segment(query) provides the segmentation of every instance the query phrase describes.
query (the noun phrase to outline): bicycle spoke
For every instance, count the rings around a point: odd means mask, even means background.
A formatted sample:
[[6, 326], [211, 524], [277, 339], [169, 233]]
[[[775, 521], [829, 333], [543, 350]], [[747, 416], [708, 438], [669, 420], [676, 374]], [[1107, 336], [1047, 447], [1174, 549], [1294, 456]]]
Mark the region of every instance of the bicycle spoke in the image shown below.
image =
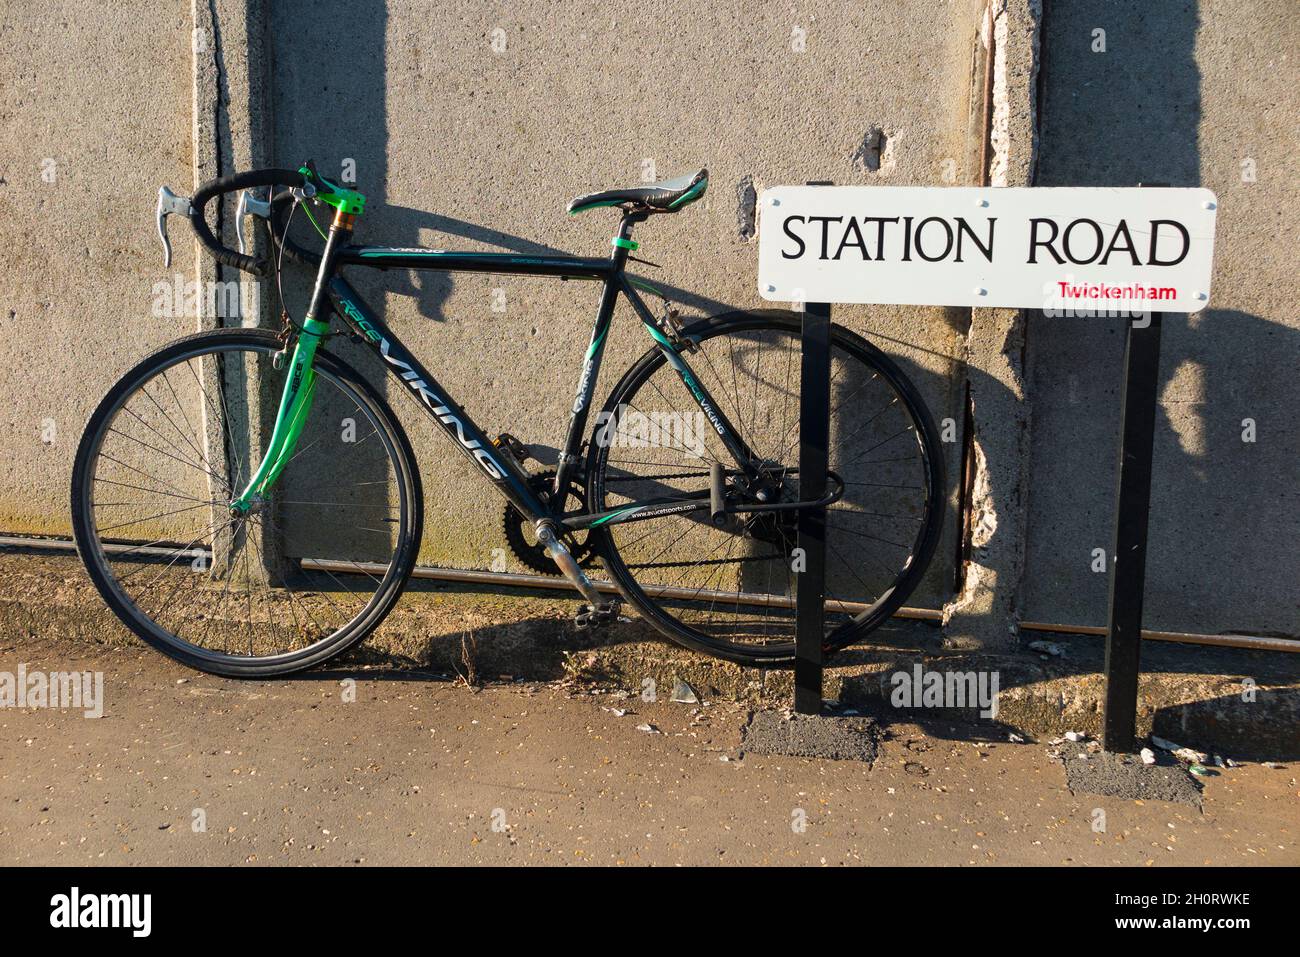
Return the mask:
[[[301, 437], [269, 491], [247, 513], [227, 514], [228, 497], [245, 479], [245, 463], [255, 465], [269, 410], [277, 406], [283, 382], [268, 360], [279, 347], [255, 333], [212, 333], [208, 342], [146, 371], [121, 400], [102, 415], [83, 500], [98, 546], [88, 553], [120, 600], [119, 613], [147, 627], [178, 655], [200, 656], [204, 666], [221, 671], [294, 657], [357, 633], [381, 596], [391, 605], [398, 581], [390, 574], [403, 547], [409, 564], [415, 553], [407, 509], [414, 501], [389, 427], [356, 387], [318, 366], [314, 402], [322, 413], [304, 421]], [[354, 418], [357, 428], [333, 447], [330, 422], [335, 414]], [[192, 378], [202, 415], [196, 420], [184, 406]], [[302, 551], [326, 559], [324, 564], [299, 567]], [[351, 477], [352, 481], [333, 482], [333, 474]]]
[[[703, 510], [699, 516], [651, 516], [604, 527], [611, 549], [607, 565], [653, 622], [725, 654], [788, 656], [793, 655], [796, 512], [743, 510], [746, 504], [800, 501], [796, 453], [799, 437], [799, 324], [755, 318], [701, 335], [691, 363], [702, 374], [760, 465], [758, 483], [745, 468], [726, 468], [727, 494], [734, 510], [719, 529]], [[847, 346], [838, 336], [832, 342], [832, 463], [844, 483], [841, 499], [826, 510], [828, 570], [834, 577], [826, 583], [828, 641], [841, 645], [870, 614], [888, 614], [878, 595], [905, 597], [904, 583], [923, 536], [932, 536], [937, 526], [927, 519], [940, 504], [928, 478], [934, 440], [918, 433], [915, 407], [865, 347]], [[600, 497], [587, 505], [595, 513], [651, 499], [664, 502], [697, 501], [710, 492], [704, 470], [675, 470], [662, 453], [621, 456], [617, 450], [596, 450]], [[658, 364], [627, 379], [609, 406], [669, 415], [690, 404], [680, 388], [665, 385], [679, 378], [668, 364]], [[853, 614], [839, 610], [842, 602], [867, 610]], [[905, 447], [897, 440], [908, 435], [922, 439]], [[756, 502], [758, 488], [769, 497]]]

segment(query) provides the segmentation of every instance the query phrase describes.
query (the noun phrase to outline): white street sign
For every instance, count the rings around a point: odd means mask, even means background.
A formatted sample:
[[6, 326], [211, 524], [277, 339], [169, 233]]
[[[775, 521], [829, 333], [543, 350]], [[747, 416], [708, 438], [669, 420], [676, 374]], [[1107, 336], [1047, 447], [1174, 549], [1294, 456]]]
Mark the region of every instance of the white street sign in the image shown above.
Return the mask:
[[1159, 188], [1011, 188], [823, 186], [788, 186], [764, 190], [759, 203], [759, 292], [764, 299], [778, 301], [1035, 308], [1066, 315], [1201, 311], [1209, 302], [1217, 199], [1209, 189]]

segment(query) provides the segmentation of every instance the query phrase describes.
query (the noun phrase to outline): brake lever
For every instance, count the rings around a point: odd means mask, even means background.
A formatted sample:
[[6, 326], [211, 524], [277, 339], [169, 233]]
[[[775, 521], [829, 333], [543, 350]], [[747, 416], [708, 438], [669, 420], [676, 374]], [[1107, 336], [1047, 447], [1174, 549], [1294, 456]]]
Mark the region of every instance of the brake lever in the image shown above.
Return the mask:
[[250, 214], [269, 221], [271, 214], [271, 203], [269, 198], [274, 187], [268, 187], [268, 199], [260, 199], [254, 195], [254, 187], [241, 191], [236, 214], [236, 230], [238, 241], [239, 253], [247, 255], [247, 243], [245, 234], [244, 217]]
[[171, 264], [171, 246], [166, 229], [166, 217], [173, 213], [179, 213], [184, 215], [188, 218], [193, 212], [189, 198], [176, 195], [165, 185], [159, 188], [156, 212], [157, 229], [164, 248], [164, 268], [169, 268]]

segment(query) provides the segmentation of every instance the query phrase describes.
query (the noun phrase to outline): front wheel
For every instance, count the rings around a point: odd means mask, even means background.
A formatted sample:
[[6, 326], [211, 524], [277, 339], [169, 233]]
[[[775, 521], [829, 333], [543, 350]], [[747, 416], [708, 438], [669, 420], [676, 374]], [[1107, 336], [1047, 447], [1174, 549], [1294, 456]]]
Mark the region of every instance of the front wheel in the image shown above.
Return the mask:
[[[592, 512], [623, 510], [597, 529], [606, 567], [622, 593], [661, 632], [688, 647], [748, 666], [785, 666], [795, 657], [795, 582], [801, 567], [797, 543], [797, 509], [733, 514], [715, 524], [707, 508], [682, 511], [708, 498], [711, 468], [722, 467], [729, 500], [740, 506], [759, 503], [727, 449], [662, 347], [647, 352], [616, 385], [600, 417], [591, 443], [587, 499]], [[832, 332], [829, 468], [844, 481], [844, 495], [826, 511], [826, 648], [834, 651], [862, 638], [897, 610], [921, 580], [941, 534], [945, 483], [941, 447], [933, 421], [915, 388], [891, 359], [858, 335], [836, 325]], [[764, 501], [799, 502], [800, 316], [787, 313], [741, 313], [695, 323], [683, 332], [698, 348], [677, 353], [694, 380], [704, 387], [762, 466]]]
[[422, 496], [409, 442], [384, 400], [350, 368], [324, 351], [317, 352], [315, 398], [294, 453], [272, 488], [243, 514], [229, 508], [257, 468], [290, 367], [277, 369], [273, 358], [282, 345], [270, 331], [231, 329], [193, 335], [169, 344], [139, 363], [112, 388], [90, 418], [75, 457], [71, 493], [72, 520], [79, 554], [108, 607], [140, 638], [189, 667], [234, 678], [281, 675], [319, 664], [365, 637], [392, 608], [413, 568], [422, 527]]

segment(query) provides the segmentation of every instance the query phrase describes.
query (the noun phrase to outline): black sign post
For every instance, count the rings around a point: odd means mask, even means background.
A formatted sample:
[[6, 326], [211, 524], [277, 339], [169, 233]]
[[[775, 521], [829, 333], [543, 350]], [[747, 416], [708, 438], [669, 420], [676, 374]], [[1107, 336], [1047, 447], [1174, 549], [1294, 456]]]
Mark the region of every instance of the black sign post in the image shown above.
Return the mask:
[[[798, 558], [804, 563], [796, 578], [796, 618], [795, 712], [808, 715], [821, 714], [823, 709], [823, 664], [825, 573], [825, 508], [799, 509], [797, 533]], [[826, 303], [807, 303], [804, 309], [801, 340], [799, 496], [803, 501], [818, 500], [824, 496], [828, 468], [830, 372], [830, 305]]]
[[[1152, 313], [1130, 321], [1126, 333], [1121, 434], [1105, 661], [1104, 748], [1112, 752], [1131, 752], [1135, 747], [1138, 687], [1154, 433], [1157, 402], [1162, 314]], [[796, 563], [796, 618], [795, 711], [804, 714], [822, 714], [825, 599], [826, 520], [824, 507], [799, 510]], [[820, 500], [825, 491], [828, 462], [830, 367], [830, 304], [807, 303], [802, 322], [799, 478], [801, 500]], [[792, 291], [801, 275], [821, 285], [818, 294], [843, 286], [846, 278], [839, 276], [839, 287], [821, 274], [795, 271], [764, 287], [776, 298]], [[1155, 261], [1156, 223], [1169, 220], [1152, 220], [1150, 265], [1171, 266], [1177, 262]], [[977, 305], [992, 306], [994, 299], [1025, 295], [1023, 290], [1012, 289]], [[1213, 197], [1198, 200], [1202, 210], [1215, 210]], [[802, 257], [806, 242], [787, 231], [800, 248], [794, 259]], [[1191, 242], [1188, 230], [1180, 226], [1185, 243]], [[1018, 195], [1024, 191], [1007, 190], [1005, 195]], [[982, 297], [989, 291], [981, 287], [975, 290]], [[810, 220], [823, 221], [836, 217], [814, 217]], [[781, 199], [773, 196], [770, 201], [774, 207]], [[1203, 264], [1208, 275], [1208, 256]]]
[[1137, 703], [1154, 431], [1158, 398], [1159, 366], [1162, 313], [1151, 313], [1148, 318], [1129, 321], [1124, 361], [1124, 381], [1121, 394], [1121, 440], [1105, 659], [1106, 684], [1103, 717], [1103, 748], [1109, 752], [1130, 753], [1135, 749]]
[[[1132, 753], [1136, 748], [1136, 723], [1154, 434], [1158, 397], [1162, 313], [1151, 313], [1131, 319], [1127, 325], [1121, 405], [1120, 445], [1104, 672], [1106, 680], [1103, 713], [1103, 749], [1115, 753]], [[1166, 183], [1139, 184], [1163, 188]]]

